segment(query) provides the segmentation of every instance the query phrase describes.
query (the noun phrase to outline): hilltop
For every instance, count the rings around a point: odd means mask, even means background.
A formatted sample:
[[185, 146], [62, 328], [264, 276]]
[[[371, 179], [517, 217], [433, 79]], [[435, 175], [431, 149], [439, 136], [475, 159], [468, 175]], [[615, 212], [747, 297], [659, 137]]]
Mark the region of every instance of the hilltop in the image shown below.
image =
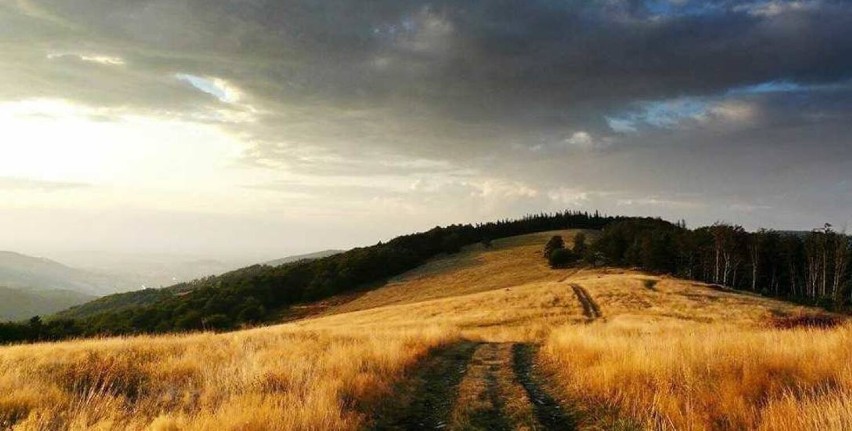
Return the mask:
[[552, 270], [541, 253], [549, 236], [563, 235], [569, 248], [578, 230], [557, 230], [507, 238], [463, 247], [459, 253], [437, 256], [375, 288], [334, 296], [306, 317], [285, 324], [221, 334], [208, 333], [87, 340], [0, 348], [0, 420], [18, 430], [39, 429], [45, 426], [169, 430], [423, 429], [647, 429], [768, 430], [849, 429], [848, 415], [841, 414], [852, 394], [852, 370], [842, 365], [852, 352], [852, 330], [840, 316], [756, 295], [738, 293], [712, 285], [633, 270], [577, 266]]

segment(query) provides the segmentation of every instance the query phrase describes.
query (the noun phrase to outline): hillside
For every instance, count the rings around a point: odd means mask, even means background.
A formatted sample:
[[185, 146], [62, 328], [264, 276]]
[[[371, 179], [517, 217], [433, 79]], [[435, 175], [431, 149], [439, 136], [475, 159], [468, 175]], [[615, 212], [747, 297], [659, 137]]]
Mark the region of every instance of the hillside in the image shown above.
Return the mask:
[[0, 287], [0, 321], [15, 321], [28, 319], [34, 316], [44, 316], [80, 304], [93, 300], [94, 296], [67, 290], [37, 290]]
[[156, 289], [152, 288], [109, 295], [72, 305], [55, 311], [50, 319], [83, 319], [103, 314], [121, 312], [125, 310], [146, 306], [174, 296], [191, 289], [191, 287], [184, 285], [173, 287]]
[[265, 262], [262, 265], [274, 266], [278, 266], [291, 263], [302, 261], [314, 260], [335, 255], [344, 252], [344, 250], [325, 250], [317, 252], [290, 256]]
[[[472, 244], [454, 256], [440, 256], [370, 292], [345, 296], [313, 317], [281, 325], [223, 334], [211, 333], [90, 340], [0, 348], [0, 421], [15, 429], [74, 428], [184, 430], [416, 429], [435, 428], [460, 430], [511, 429], [621, 429], [772, 430], [851, 429], [852, 383], [852, 329], [836, 317], [811, 309], [753, 295], [736, 293], [701, 283], [619, 269], [569, 268], [556, 271], [545, 266], [540, 249], [550, 232], [493, 241], [491, 249]], [[815, 330], [814, 322], [838, 326]], [[574, 232], [560, 231], [567, 239]]]
[[[151, 305], [163, 300], [187, 293], [197, 287], [205, 279], [200, 279], [199, 282], [186, 282], [177, 284], [164, 288], [151, 288], [109, 295], [59, 311], [51, 317], [55, 319], [83, 319], [103, 314], [123, 312], [127, 310]], [[301, 255], [290, 256], [265, 263], [261, 266], [277, 266], [327, 257], [341, 252], [336, 250], [326, 250], [319, 252]]]

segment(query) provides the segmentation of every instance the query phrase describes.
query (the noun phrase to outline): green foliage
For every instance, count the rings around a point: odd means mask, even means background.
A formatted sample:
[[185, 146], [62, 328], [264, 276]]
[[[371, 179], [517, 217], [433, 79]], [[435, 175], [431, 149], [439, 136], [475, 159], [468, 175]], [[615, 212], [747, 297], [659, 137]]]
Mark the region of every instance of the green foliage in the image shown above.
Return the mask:
[[108, 295], [83, 304], [72, 307], [57, 313], [51, 317], [62, 319], [81, 319], [97, 315], [106, 312], [114, 312], [126, 309], [153, 304], [179, 293], [185, 291], [191, 290], [191, 283], [184, 283], [170, 288], [156, 289], [150, 288], [137, 291]]
[[548, 259], [549, 265], [553, 268], [563, 268], [575, 263], [579, 260], [579, 256], [574, 252], [570, 250], [563, 248], [558, 248], [552, 251]]
[[550, 238], [548, 242], [545, 245], [543, 253], [544, 257], [549, 259], [552, 255], [555, 250], [564, 249], [565, 245], [562, 236], [557, 235]]

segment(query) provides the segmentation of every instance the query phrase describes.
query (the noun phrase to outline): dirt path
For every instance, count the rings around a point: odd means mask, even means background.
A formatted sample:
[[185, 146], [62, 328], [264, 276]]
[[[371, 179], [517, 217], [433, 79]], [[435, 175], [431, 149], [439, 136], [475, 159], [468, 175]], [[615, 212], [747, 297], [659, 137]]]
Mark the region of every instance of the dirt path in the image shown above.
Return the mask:
[[602, 317], [601, 310], [597, 304], [583, 287], [577, 284], [571, 284], [571, 287], [578, 299], [581, 303], [584, 311], [584, 315], [590, 320], [594, 320]]
[[515, 344], [513, 348], [513, 367], [515, 374], [522, 385], [533, 404], [535, 415], [540, 427], [533, 429], [540, 430], [577, 430], [577, 421], [570, 412], [565, 411], [555, 399], [544, 389], [541, 376], [536, 373], [534, 359], [537, 347], [527, 344]]
[[374, 430], [468, 430], [472, 431], [549, 430], [575, 430], [575, 421], [561, 409], [556, 401], [544, 390], [533, 364], [535, 348], [531, 345], [504, 343], [479, 343], [465, 342], [436, 353], [425, 361], [417, 375], [402, 384], [393, 398], [393, 403], [375, 415]]
[[452, 408], [457, 397], [459, 384], [464, 376], [471, 358], [481, 344], [472, 342], [462, 342], [434, 352], [418, 367], [418, 371], [408, 380], [399, 385], [391, 401], [374, 413], [374, 423], [370, 430], [434, 430], [447, 429]]

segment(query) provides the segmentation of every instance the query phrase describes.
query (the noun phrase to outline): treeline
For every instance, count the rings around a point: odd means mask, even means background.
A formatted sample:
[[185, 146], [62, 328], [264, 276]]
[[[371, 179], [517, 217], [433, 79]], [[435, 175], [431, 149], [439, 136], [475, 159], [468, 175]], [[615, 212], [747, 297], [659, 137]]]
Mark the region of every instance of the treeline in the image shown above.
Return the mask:
[[56, 319], [46, 323], [37, 318], [29, 322], [0, 324], [0, 342], [51, 340], [82, 336], [157, 333], [198, 330], [227, 330], [260, 323], [274, 318], [276, 311], [295, 304], [318, 300], [380, 282], [421, 265], [434, 256], [444, 253], [456, 253], [464, 246], [480, 242], [487, 245], [494, 239], [536, 232], [569, 228], [584, 229], [600, 229], [613, 222], [625, 219], [581, 212], [564, 211], [552, 214], [530, 215], [517, 220], [507, 220], [473, 225], [469, 224], [435, 228], [425, 232], [398, 237], [388, 242], [356, 249], [321, 259], [278, 266], [255, 265], [222, 275], [173, 286], [171, 290], [179, 292], [148, 305], [126, 308], [80, 319]]
[[721, 223], [692, 230], [686, 228], [685, 223], [674, 224], [658, 219], [632, 219], [611, 224], [604, 229], [599, 239], [586, 251], [585, 260], [599, 264], [634, 267], [654, 272], [669, 273], [680, 277], [753, 292], [815, 304], [828, 308], [848, 307], [852, 301], [850, 238], [845, 233], [834, 231], [830, 225], [808, 232], [795, 233], [766, 230], [746, 232], [743, 227]]

